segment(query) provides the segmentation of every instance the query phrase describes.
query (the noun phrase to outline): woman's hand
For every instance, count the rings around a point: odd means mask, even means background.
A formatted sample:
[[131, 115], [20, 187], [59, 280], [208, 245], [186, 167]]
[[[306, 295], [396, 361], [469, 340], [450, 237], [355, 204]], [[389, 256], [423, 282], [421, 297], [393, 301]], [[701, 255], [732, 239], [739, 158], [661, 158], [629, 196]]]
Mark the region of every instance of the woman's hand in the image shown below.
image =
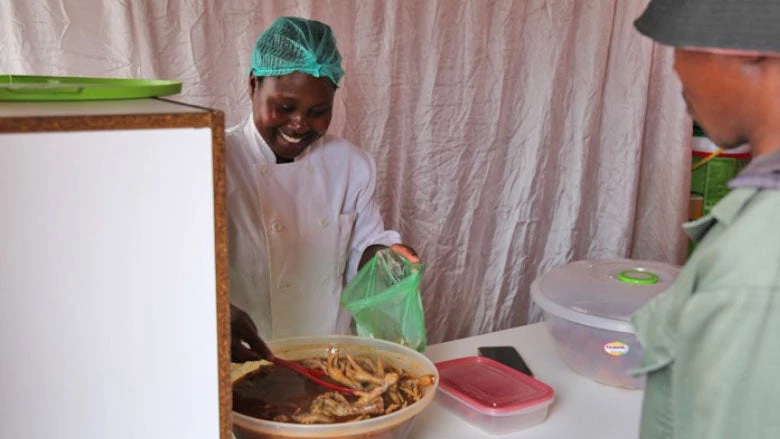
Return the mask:
[[402, 244], [397, 244], [390, 247], [391, 250], [401, 255], [410, 262], [414, 264], [419, 264], [421, 262], [417, 254], [412, 248]]
[[231, 360], [236, 363], [240, 363], [270, 358], [272, 354], [267, 346], [259, 336], [255, 325], [251, 318], [247, 313], [231, 304]]
[[[417, 254], [412, 248], [402, 244], [395, 244], [390, 247], [391, 250], [399, 254], [413, 264], [417, 264], [421, 262]], [[374, 245], [368, 247], [364, 252], [358, 266], [358, 271], [369, 261], [374, 257], [377, 252], [388, 248], [381, 245]]]

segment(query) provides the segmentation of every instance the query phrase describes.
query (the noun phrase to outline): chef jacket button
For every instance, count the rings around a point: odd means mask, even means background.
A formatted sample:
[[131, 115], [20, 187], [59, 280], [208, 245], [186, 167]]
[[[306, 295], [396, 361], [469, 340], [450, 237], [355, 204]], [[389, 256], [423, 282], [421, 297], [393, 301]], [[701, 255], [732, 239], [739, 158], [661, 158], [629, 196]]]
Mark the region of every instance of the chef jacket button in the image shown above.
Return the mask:
[[327, 218], [322, 218], [319, 220], [319, 224], [322, 228], [326, 228], [329, 224], [329, 220], [328, 222]]
[[283, 225], [277, 222], [274, 222], [271, 227], [274, 232], [280, 232], [284, 229]]
[[324, 286], [328, 284], [329, 280], [329, 277], [326, 275], [325, 275], [320, 278], [320, 284]]
[[271, 169], [268, 167], [263, 167], [261, 171], [262, 175], [267, 176], [271, 174]]
[[310, 164], [308, 164], [306, 168], [307, 172], [309, 173], [313, 173], [314, 171], [314, 167]]
[[279, 289], [284, 290], [289, 288], [290, 286], [290, 284], [285, 282], [281, 282], [279, 285]]

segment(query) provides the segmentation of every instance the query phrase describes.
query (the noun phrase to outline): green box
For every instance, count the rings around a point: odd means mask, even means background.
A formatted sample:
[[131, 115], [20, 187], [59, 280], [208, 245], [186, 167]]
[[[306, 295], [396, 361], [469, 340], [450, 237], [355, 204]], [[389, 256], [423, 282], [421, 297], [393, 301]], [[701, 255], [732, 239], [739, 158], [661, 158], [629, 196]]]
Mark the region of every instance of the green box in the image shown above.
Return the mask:
[[[739, 159], [731, 157], [722, 157], [720, 156], [715, 158], [698, 168], [692, 171], [691, 180], [691, 193], [702, 196], [704, 200], [704, 215], [708, 214], [715, 205], [730, 192], [728, 182], [736, 176], [749, 162], [748, 160]], [[693, 156], [692, 159], [692, 165], [699, 163], [703, 158]]]

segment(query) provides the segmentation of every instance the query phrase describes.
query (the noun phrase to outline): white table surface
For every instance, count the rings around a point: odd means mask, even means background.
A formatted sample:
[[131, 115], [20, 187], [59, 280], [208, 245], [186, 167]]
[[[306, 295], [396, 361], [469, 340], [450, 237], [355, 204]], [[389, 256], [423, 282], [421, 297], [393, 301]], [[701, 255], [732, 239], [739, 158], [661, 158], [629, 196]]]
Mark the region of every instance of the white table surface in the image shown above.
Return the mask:
[[544, 325], [540, 323], [429, 346], [425, 354], [434, 362], [475, 355], [479, 346], [511, 345], [515, 347], [539, 380], [551, 386], [555, 393], [555, 401], [549, 409], [547, 419], [541, 424], [510, 434], [499, 436], [492, 436], [471, 425], [443, 407], [436, 398], [416, 419], [410, 437], [415, 439], [452, 438], [490, 438], [494, 437], [526, 439], [553, 438], [612, 439], [626, 439], [637, 438], [642, 396], [643, 391], [619, 389], [594, 382], [574, 372], [561, 359]]

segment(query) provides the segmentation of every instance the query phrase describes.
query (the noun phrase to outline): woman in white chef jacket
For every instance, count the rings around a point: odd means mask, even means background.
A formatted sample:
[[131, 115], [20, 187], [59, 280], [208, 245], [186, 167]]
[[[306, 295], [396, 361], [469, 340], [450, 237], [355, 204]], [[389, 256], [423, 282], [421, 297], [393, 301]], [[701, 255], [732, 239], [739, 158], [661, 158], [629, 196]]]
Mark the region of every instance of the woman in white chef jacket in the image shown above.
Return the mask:
[[235, 361], [254, 359], [257, 355], [242, 345], [242, 340], [257, 349], [255, 330], [265, 340], [290, 336], [350, 333], [351, 316], [339, 305], [340, 294], [346, 282], [380, 249], [390, 247], [417, 263], [414, 251], [402, 245], [398, 232], [385, 230], [375, 198], [375, 163], [369, 155], [345, 139], [326, 134], [331, 118], [334, 95], [343, 73], [340, 56], [330, 27], [321, 22], [283, 16], [275, 21], [258, 39], [253, 52], [249, 80], [252, 111], [249, 118], [226, 132], [226, 159], [229, 221], [231, 319], [233, 327], [233, 355]]

